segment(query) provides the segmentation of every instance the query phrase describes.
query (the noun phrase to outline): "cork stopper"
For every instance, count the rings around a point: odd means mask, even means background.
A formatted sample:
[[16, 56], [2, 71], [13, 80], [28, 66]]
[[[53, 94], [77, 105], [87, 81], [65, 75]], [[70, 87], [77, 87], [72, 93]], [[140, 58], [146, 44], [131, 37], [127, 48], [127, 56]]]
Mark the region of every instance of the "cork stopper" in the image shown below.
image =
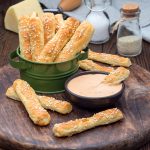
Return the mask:
[[134, 13], [139, 11], [139, 5], [135, 3], [127, 3], [123, 5], [122, 10], [123, 12], [128, 13]]

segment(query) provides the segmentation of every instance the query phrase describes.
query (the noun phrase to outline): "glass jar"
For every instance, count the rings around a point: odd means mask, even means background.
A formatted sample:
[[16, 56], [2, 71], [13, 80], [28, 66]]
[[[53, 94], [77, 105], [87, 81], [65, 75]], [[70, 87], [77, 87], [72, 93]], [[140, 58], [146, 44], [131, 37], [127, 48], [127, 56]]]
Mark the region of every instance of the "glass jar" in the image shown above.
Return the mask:
[[105, 12], [104, 11], [107, 7], [108, 6], [110, 1], [108, 0], [84, 0], [85, 4], [90, 11], [90, 12], [87, 16], [86, 20], [90, 22], [94, 27], [95, 30], [92, 38], [90, 42], [90, 43], [99, 44], [104, 43], [109, 40], [110, 34], [110, 23], [109, 18]]
[[136, 56], [140, 54], [142, 50], [142, 38], [141, 29], [139, 24], [139, 20], [140, 10], [138, 5], [133, 3], [128, 3], [123, 6], [121, 10], [121, 19], [120, 21], [118, 30], [117, 35], [117, 48], [118, 52], [120, 55], [129, 57]]

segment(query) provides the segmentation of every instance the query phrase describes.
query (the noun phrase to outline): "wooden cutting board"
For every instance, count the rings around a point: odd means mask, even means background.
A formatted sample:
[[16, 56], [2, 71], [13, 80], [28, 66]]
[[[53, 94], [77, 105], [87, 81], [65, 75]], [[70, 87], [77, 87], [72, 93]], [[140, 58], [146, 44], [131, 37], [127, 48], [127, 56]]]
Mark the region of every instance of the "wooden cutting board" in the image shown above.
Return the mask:
[[[18, 150], [31, 149], [38, 150], [42, 149], [43, 150], [60, 150], [75, 149], [86, 150], [84, 149], [93, 150], [115, 150], [134, 149], [144, 144], [150, 140], [150, 73], [136, 65], [131, 66], [131, 75], [125, 83], [126, 87], [123, 95], [118, 103], [114, 106], [119, 108], [123, 111], [125, 118], [121, 121], [110, 125], [98, 127], [88, 131], [75, 135], [71, 137], [63, 138], [56, 138], [52, 133], [52, 128], [54, 124], [78, 118], [91, 116], [96, 112], [86, 110], [73, 106], [73, 112], [67, 115], [61, 115], [55, 112], [49, 111], [51, 116], [52, 120], [49, 126], [45, 127], [39, 127], [34, 125], [29, 118], [28, 115], [21, 102], [14, 101], [6, 97], [5, 94], [6, 89], [9, 87], [16, 78], [19, 78], [19, 72], [9, 66], [5, 66], [0, 69], [0, 134], [0, 144], [1, 148], [13, 150], [13, 149]], [[66, 99], [65, 94], [58, 94], [53, 96], [59, 99]]]

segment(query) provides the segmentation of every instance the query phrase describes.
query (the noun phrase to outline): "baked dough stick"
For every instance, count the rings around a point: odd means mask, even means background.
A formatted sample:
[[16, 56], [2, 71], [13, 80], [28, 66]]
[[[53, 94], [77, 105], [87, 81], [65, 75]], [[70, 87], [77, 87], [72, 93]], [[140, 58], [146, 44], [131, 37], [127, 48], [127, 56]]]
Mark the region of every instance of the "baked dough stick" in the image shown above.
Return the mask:
[[61, 27], [62, 25], [63, 27], [64, 20], [62, 14], [57, 14], [55, 15], [56, 23], [56, 33]]
[[89, 129], [93, 128], [97, 126], [109, 124], [117, 121], [122, 119], [123, 118], [123, 114], [122, 113], [119, 109], [115, 108], [111, 109], [110, 109], [97, 113], [91, 117], [87, 118], [77, 119], [72, 121], [72, 120], [70, 121], [54, 125], [53, 130], [54, 135], [58, 137], [71, 136], [74, 134], [82, 132]]
[[[71, 112], [72, 110], [72, 106], [69, 102], [65, 101], [57, 100], [55, 98], [51, 97], [43, 96], [38, 96], [37, 94], [37, 97], [40, 103], [43, 108], [52, 110], [58, 112], [62, 114], [66, 114]], [[12, 86], [8, 88], [6, 92], [6, 96], [14, 100], [21, 101], [15, 91], [13, 87], [14, 86]]]
[[42, 96], [38, 96], [38, 100], [39, 99], [41, 104], [45, 109], [49, 109], [60, 113], [62, 114], [66, 114], [71, 112], [72, 110], [72, 106], [69, 102], [65, 101], [57, 100], [56, 99], [52, 97]]
[[30, 34], [29, 33], [30, 38], [30, 42], [32, 55], [32, 61], [36, 61], [38, 56], [40, 55], [40, 53], [42, 50], [44, 46], [44, 31], [42, 22], [40, 18], [36, 16], [36, 15], [34, 12], [30, 18], [29, 30]]
[[6, 96], [12, 99], [17, 101], [21, 101], [16, 92], [13, 86], [11, 86], [7, 89], [6, 94]]
[[121, 57], [117, 55], [108, 54], [104, 53], [97, 53], [90, 50], [89, 51], [88, 59], [94, 60], [100, 62], [112, 65], [113, 66], [121, 66], [128, 67], [132, 64], [129, 58]]
[[40, 54], [38, 61], [41, 62], [53, 62], [54, 60], [62, 49], [70, 39], [79, 25], [80, 24], [79, 21], [74, 18], [70, 17], [66, 20], [65, 20], [64, 24], [58, 31], [55, 35], [44, 47], [44, 48]]
[[18, 80], [15, 80], [13, 84], [13, 88], [14, 88], [19, 98], [22, 102], [26, 109], [29, 115], [29, 116], [34, 123], [35, 124], [39, 125], [40, 126], [44, 126], [49, 124], [50, 122], [50, 116], [48, 112], [42, 107], [39, 101], [35, 92], [30, 86], [27, 82], [20, 79], [16, 79]]
[[112, 84], [118, 84], [125, 80], [127, 77], [128, 79], [128, 77], [130, 73], [131, 72], [127, 69], [123, 67], [118, 67], [117, 69], [113, 71], [108, 75], [105, 77], [103, 83]]
[[88, 22], [87, 21], [83, 21], [77, 29], [75, 33], [72, 37], [71, 39], [63, 49], [58, 56], [55, 61], [56, 62], [61, 62], [66, 61], [71, 59], [78, 53], [84, 49], [88, 44], [93, 34], [94, 30], [93, 26]]
[[112, 67], [107, 67], [99, 65], [91, 60], [86, 59], [86, 60], [79, 61], [79, 65], [81, 69], [91, 71], [99, 71], [109, 73], [114, 70]]
[[29, 25], [30, 17], [26, 16], [23, 16], [19, 18], [18, 28], [19, 30], [19, 38], [20, 48], [21, 56], [28, 60], [32, 60], [31, 48], [30, 45], [29, 30]]
[[53, 13], [43, 13], [40, 18], [41, 18], [44, 28], [44, 45], [55, 35], [56, 27], [56, 22], [55, 17]]

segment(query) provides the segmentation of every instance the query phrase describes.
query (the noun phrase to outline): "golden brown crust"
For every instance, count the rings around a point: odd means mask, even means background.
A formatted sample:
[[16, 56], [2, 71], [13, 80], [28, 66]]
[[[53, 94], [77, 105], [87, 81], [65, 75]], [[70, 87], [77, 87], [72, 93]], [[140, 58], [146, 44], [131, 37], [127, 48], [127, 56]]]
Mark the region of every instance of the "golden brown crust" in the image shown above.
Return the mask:
[[129, 67], [131, 64], [131, 62], [129, 58], [122, 57], [115, 55], [103, 53], [97, 53], [90, 50], [89, 53], [88, 59], [104, 63], [109, 64], [113, 66], [120, 66]]
[[66, 114], [71, 112], [72, 110], [72, 106], [69, 102], [65, 101], [57, 100], [56, 99], [52, 97], [42, 96], [38, 96], [38, 100], [39, 99], [41, 104], [45, 109], [49, 109], [60, 113], [62, 114]]
[[40, 17], [42, 21], [44, 29], [44, 45], [51, 39], [53, 39], [51, 38], [55, 35], [56, 27], [56, 22], [55, 17], [53, 13], [43, 13]]
[[41, 19], [34, 14], [30, 17], [29, 28], [30, 43], [32, 56], [32, 61], [36, 61], [38, 56], [39, 56], [44, 46], [44, 32], [43, 25]]
[[[37, 94], [37, 97], [40, 103], [43, 108], [52, 110], [58, 112], [62, 114], [66, 114], [71, 112], [72, 110], [72, 106], [69, 102], [65, 101], [57, 100], [55, 98], [51, 97], [43, 96], [38, 96]], [[14, 86], [12, 86], [8, 88], [6, 92], [6, 96], [14, 100], [20, 101], [20, 100], [13, 87]]]
[[22, 102], [26, 109], [29, 115], [29, 116], [34, 123], [38, 125], [43, 126], [48, 125], [50, 122], [50, 116], [48, 112], [42, 107], [37, 97], [35, 92], [30, 86], [27, 82], [20, 79], [16, 79], [18, 80], [15, 80], [13, 84], [13, 88], [14, 88], [19, 98]]
[[62, 14], [57, 14], [55, 15], [56, 23], [56, 32], [63, 26], [64, 22], [64, 20]]
[[99, 65], [91, 60], [86, 59], [86, 60], [79, 61], [79, 64], [80, 68], [88, 71], [99, 71], [109, 73], [114, 70], [112, 67], [107, 67]]
[[123, 118], [123, 114], [122, 113], [119, 109], [115, 108], [111, 109], [110, 109], [97, 113], [91, 117], [87, 118], [83, 118], [69, 121], [67, 122], [56, 124], [54, 125], [53, 130], [54, 135], [58, 137], [71, 136], [74, 134], [82, 132], [89, 129], [93, 128], [97, 126], [104, 125], [108, 124], [113, 123], [122, 119]]
[[8, 88], [6, 92], [6, 96], [12, 99], [17, 101], [21, 101], [14, 89], [12, 85], [11, 87]]
[[79, 21], [74, 18], [70, 17], [66, 20], [65, 20], [64, 24], [55, 35], [44, 47], [44, 48], [40, 54], [39, 58], [38, 59], [39, 62], [53, 62], [54, 60], [62, 49], [70, 39], [71, 37], [74, 33], [76, 29], [79, 25]]
[[30, 44], [29, 29], [29, 27], [30, 17], [26, 16], [21, 16], [23, 17], [20, 17], [18, 25], [19, 32], [19, 36], [20, 48], [21, 56], [28, 60], [32, 60], [32, 57]]
[[87, 21], [83, 21], [77, 29], [71, 39], [59, 54], [55, 61], [56, 62], [61, 62], [69, 60], [73, 58], [74, 56], [85, 48], [86, 48], [89, 42], [90, 41], [93, 34], [94, 30], [93, 26], [88, 22]]
[[126, 79], [127, 79], [130, 73], [131, 72], [127, 69], [123, 67], [118, 67], [117, 69], [113, 71], [108, 75], [105, 77], [103, 83], [112, 84], [118, 84], [125, 80]]

